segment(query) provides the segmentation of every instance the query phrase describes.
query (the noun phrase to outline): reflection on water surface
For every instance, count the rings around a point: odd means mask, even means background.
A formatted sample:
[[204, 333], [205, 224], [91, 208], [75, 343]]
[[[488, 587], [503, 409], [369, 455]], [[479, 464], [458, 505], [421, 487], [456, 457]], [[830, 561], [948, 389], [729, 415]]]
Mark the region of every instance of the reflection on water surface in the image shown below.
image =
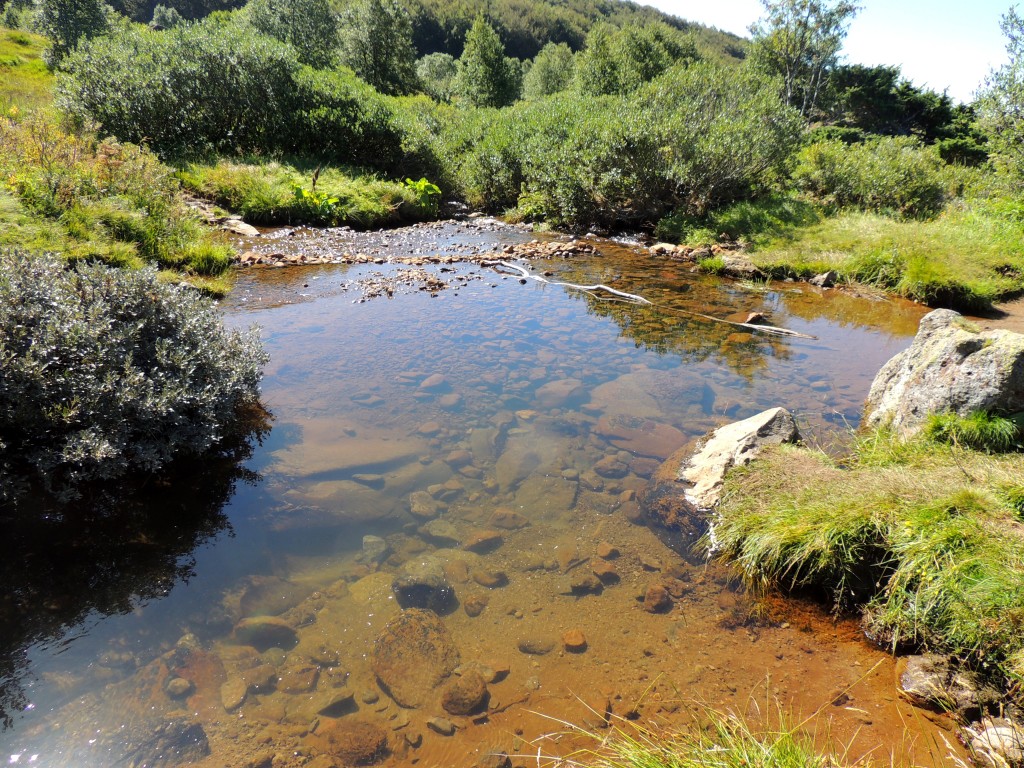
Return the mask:
[[[801, 719], [819, 709], [857, 756], [878, 746], [928, 762], [935, 728], [895, 699], [891, 662], [861, 642], [854, 625], [833, 624], [810, 607], [774, 605], [752, 616], [752, 603], [717, 569], [683, 562], [640, 523], [636, 497], [665, 458], [707, 429], [781, 403], [796, 412], [808, 435], [827, 440], [856, 423], [871, 378], [883, 361], [907, 345], [922, 311], [913, 306], [831, 295], [793, 284], [746, 285], [695, 276], [685, 266], [603, 241], [599, 257], [531, 265], [576, 283], [606, 282], [655, 301], [656, 309], [645, 309], [497, 275], [479, 266], [458, 263], [449, 277], [479, 274], [431, 297], [422, 293], [355, 304], [345, 284], [388, 265], [247, 271], [227, 306], [230, 323], [260, 323], [271, 358], [263, 390], [275, 427], [247, 464], [263, 481], [240, 489], [222, 511], [232, 535], [205, 528], [171, 559], [189, 568], [152, 574], [148, 589], [125, 576], [127, 600], [116, 606], [75, 593], [77, 625], [45, 638], [14, 630], [7, 660], [29, 705], [2, 736], [9, 754], [44, 765], [330, 766], [373, 756], [385, 765], [474, 765], [488, 752], [565, 754], [577, 741], [544, 736], [564, 729], [556, 719], [599, 729], [606, 714], [670, 726], [688, 723], [694, 701], [750, 712], [753, 701], [777, 701]], [[718, 317], [762, 311], [771, 323], [815, 336], [815, 340], [769, 337], [693, 317], [693, 311]], [[427, 608], [394, 625], [401, 603]], [[200, 508], [207, 502], [185, 492], [175, 498]], [[668, 603], [653, 605], [650, 586], [659, 586]], [[25, 622], [49, 607], [24, 605]]]

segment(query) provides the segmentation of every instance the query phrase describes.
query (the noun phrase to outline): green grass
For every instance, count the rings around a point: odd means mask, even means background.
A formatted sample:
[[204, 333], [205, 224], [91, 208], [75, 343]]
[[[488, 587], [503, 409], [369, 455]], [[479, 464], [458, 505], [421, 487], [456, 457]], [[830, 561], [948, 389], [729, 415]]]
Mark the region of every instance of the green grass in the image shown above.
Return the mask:
[[1012, 213], [1017, 209], [1007, 200], [972, 199], [949, 207], [939, 216], [930, 220], [900, 220], [873, 213], [844, 212], [808, 225], [755, 238], [751, 261], [771, 276], [804, 278], [835, 269], [843, 280], [875, 286], [893, 294], [934, 306], [948, 306], [964, 309], [979, 309], [1024, 290], [1024, 229]]
[[8, 115], [13, 107], [22, 112], [52, 104], [53, 76], [42, 59], [42, 53], [49, 43], [41, 36], [18, 30], [12, 30], [0, 27], [0, 115]]
[[758, 462], [730, 474], [714, 535], [718, 557], [733, 564], [751, 588], [811, 591], [830, 598], [838, 609], [863, 609], [870, 634], [896, 648], [912, 645], [952, 654], [1016, 687], [1024, 680], [1024, 533], [1020, 523], [1024, 492], [1020, 482], [1024, 461], [1020, 454], [992, 454], [921, 437], [904, 443], [885, 431], [875, 431], [862, 439], [851, 456], [838, 463], [808, 448], [783, 448], [767, 452]]
[[826, 768], [840, 768], [843, 764], [841, 757], [827, 755], [816, 749], [813, 737], [780, 717], [777, 726], [758, 729], [738, 715], [703, 709], [695, 719], [692, 727], [684, 731], [663, 731], [625, 723], [602, 737], [592, 733], [584, 733], [599, 742], [599, 746], [571, 756], [569, 764], [594, 768]]
[[[192, 164], [180, 170], [177, 175], [189, 191], [241, 215], [249, 222], [264, 225], [311, 224], [337, 226], [345, 225], [360, 229], [394, 226], [433, 218], [436, 214], [422, 205], [415, 191], [403, 183], [352, 173], [345, 169], [326, 167], [320, 169], [314, 194], [312, 180], [317, 168], [316, 164], [256, 160], [240, 163], [221, 160], [212, 165]], [[307, 194], [296, 194], [296, 185]]]

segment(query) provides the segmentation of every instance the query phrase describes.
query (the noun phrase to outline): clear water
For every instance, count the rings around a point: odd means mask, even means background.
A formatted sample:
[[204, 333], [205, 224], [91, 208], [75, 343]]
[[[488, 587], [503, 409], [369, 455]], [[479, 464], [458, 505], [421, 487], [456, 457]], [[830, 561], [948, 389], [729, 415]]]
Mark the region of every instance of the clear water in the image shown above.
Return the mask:
[[[749, 285], [692, 275], [687, 265], [652, 258], [626, 245], [602, 242], [600, 256], [531, 265], [574, 283], [605, 282], [652, 299], [657, 308], [643, 309], [458, 263], [442, 276], [462, 279], [434, 296], [418, 291], [362, 303], [345, 286], [372, 273], [395, 274], [396, 266], [270, 269], [245, 273], [225, 308], [232, 325], [259, 323], [271, 358], [263, 388], [273, 427], [243, 467], [259, 477], [198, 479], [191, 486], [156, 489], [149, 502], [178, 516], [170, 531], [82, 531], [46, 550], [47, 539], [26, 540], [14, 557], [18, 609], [3, 646], [4, 704], [12, 723], [0, 736], [11, 764], [59, 766], [154, 765], [251, 766], [273, 754], [273, 767], [306, 765], [326, 749], [322, 734], [330, 722], [353, 718], [371, 722], [388, 735], [384, 765], [471, 765], [492, 749], [531, 756], [567, 753], [587, 740], [565, 735], [563, 721], [588, 726], [591, 704], [652, 726], [683, 727], [701, 704], [762, 715], [777, 706], [852, 744], [851, 751], [937, 761], [938, 729], [895, 697], [892, 661], [862, 642], [855, 627], [800, 604], [774, 604], [767, 620], [750, 620], [751, 603], [717, 568], [689, 565], [636, 521], [636, 495], [668, 454], [716, 425], [780, 404], [795, 411], [807, 438], [835, 444], [856, 425], [871, 378], [885, 360], [908, 345], [922, 311], [911, 305], [821, 292], [797, 284]], [[486, 716], [456, 717], [442, 711], [437, 691], [424, 691], [420, 707], [399, 707], [379, 686], [370, 665], [376, 638], [399, 611], [390, 584], [405, 564], [428, 559], [442, 565], [459, 601], [442, 619], [465, 664], [476, 662], [508, 673], [490, 685]], [[241, 619], [274, 613], [291, 626], [297, 646], [251, 648], [234, 628]], [[817, 338], [777, 338], [693, 316], [694, 312], [722, 318], [763, 311], [771, 323]], [[527, 523], [481, 554], [460, 547], [511, 509]], [[647, 614], [638, 599], [650, 583], [670, 576], [677, 592], [671, 611]], [[278, 683], [251, 688], [242, 706], [226, 711], [223, 686], [269, 669]], [[616, 573], [598, 594], [571, 594], [580, 576], [610, 565]], [[344, 685], [353, 698], [323, 715], [313, 699]], [[560, 636], [572, 628], [584, 632], [588, 646], [582, 654], [565, 651]], [[384, 537], [388, 550], [380, 561], [362, 552], [365, 535]], [[211, 753], [188, 751], [189, 724], [200, 725]], [[439, 735], [426, 724], [431, 717], [448, 717], [458, 728], [453, 736]], [[554, 646], [546, 655], [528, 655], [518, 648], [527, 639]], [[647, 430], [641, 435], [609, 432], [632, 417]], [[118, 561], [108, 544], [124, 536], [133, 555]], [[189, 692], [175, 698], [165, 687], [175, 677], [189, 682]], [[479, 237], [484, 246], [525, 236], [499, 232]], [[163, 742], [152, 738], [162, 723], [175, 723]], [[506, 575], [503, 587], [484, 587], [496, 571]], [[619, 550], [612, 560], [598, 557], [603, 543]], [[465, 242], [466, 233], [441, 232], [449, 243]], [[325, 648], [332, 661], [309, 661]], [[473, 617], [465, 605], [487, 602]]]

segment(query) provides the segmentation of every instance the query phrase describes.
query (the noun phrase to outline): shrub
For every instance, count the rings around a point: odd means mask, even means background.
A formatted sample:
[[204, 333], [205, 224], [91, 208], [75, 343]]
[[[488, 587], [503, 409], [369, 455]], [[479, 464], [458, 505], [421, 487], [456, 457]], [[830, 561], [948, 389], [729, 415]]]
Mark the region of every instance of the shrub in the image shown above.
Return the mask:
[[402, 133], [397, 125], [387, 100], [348, 70], [320, 70], [304, 67], [294, 75], [293, 110], [289, 118], [290, 126], [287, 148], [292, 151], [336, 163], [359, 165], [396, 171], [401, 159]]
[[[664, 165], [663, 175], [669, 184], [674, 202], [689, 213], [699, 215], [731, 202], [763, 193], [785, 175], [789, 161], [797, 147], [803, 131], [799, 114], [781, 102], [778, 82], [744, 69], [723, 69], [703, 62], [690, 66], [676, 66], [641, 90], [637, 100], [647, 121], [645, 135], [657, 146]], [[626, 109], [636, 109], [632, 103]]]
[[839, 141], [825, 141], [812, 144], [801, 151], [793, 177], [798, 188], [813, 195], [828, 205], [838, 208], [854, 207], [903, 217], [924, 218], [937, 214], [944, 205], [946, 186], [941, 164], [935, 152], [925, 148], [916, 140], [908, 137], [883, 137], [857, 144], [848, 145]]
[[35, 482], [60, 497], [74, 497], [86, 483], [114, 480], [134, 472], [157, 472], [180, 454], [204, 454], [232, 432], [240, 406], [257, 401], [261, 365], [266, 361], [254, 329], [246, 333], [225, 330], [213, 305], [190, 289], [163, 284], [153, 270], [125, 271], [85, 263], [69, 269], [54, 255], [30, 256], [15, 251], [0, 254], [0, 495], [10, 502], [16, 487]]
[[338, 22], [327, 0], [251, 0], [244, 10], [253, 26], [261, 33], [291, 45], [297, 53], [300, 61], [311, 66], [326, 67], [333, 63], [338, 42]]
[[264, 150], [278, 146], [289, 132], [286, 118], [292, 111], [294, 78], [299, 66], [294, 50], [288, 45], [260, 35], [242, 25], [209, 19], [197, 24], [181, 26], [164, 32], [154, 32], [138, 25], [130, 25], [115, 35], [96, 38], [79, 47], [64, 63], [65, 75], [58, 80], [57, 103], [82, 123], [91, 119], [122, 140], [148, 143], [164, 156], [219, 151]]

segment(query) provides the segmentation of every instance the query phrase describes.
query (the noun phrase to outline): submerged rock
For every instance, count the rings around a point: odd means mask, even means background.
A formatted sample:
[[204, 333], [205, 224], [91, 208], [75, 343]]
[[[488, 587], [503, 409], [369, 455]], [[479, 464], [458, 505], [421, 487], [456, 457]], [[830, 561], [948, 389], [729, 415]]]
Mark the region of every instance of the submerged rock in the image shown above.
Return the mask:
[[929, 413], [951, 412], [964, 416], [979, 410], [1007, 413], [1014, 413], [1024, 410], [1024, 335], [1001, 329], [983, 332], [974, 328], [955, 311], [939, 309], [925, 316], [910, 347], [887, 362], [874, 378], [867, 400], [867, 423], [872, 426], [888, 424], [906, 436], [920, 429]]
[[968, 670], [957, 668], [948, 657], [936, 654], [910, 655], [901, 659], [897, 668], [899, 693], [916, 705], [944, 712], [952, 712], [965, 720], [974, 719], [998, 707], [1000, 699], [999, 693], [982, 681], [978, 675]]
[[261, 652], [273, 647], [285, 649], [291, 649], [297, 644], [298, 638], [296, 631], [292, 626], [282, 619], [270, 616], [256, 616], [243, 619], [236, 624], [233, 634], [236, 643], [252, 646]]
[[420, 706], [433, 696], [438, 685], [445, 680], [460, 663], [459, 653], [450, 634], [440, 619], [432, 612], [416, 609], [411, 609], [404, 612], [390, 622], [375, 642], [371, 660], [371, 666], [380, 683], [401, 706], [413, 708]]
[[345, 718], [333, 721], [323, 721], [315, 736], [315, 744], [321, 752], [340, 759], [349, 765], [365, 765], [375, 763], [387, 753], [387, 734], [382, 728], [370, 722]]
[[395, 576], [391, 587], [401, 608], [421, 608], [443, 613], [454, 604], [454, 592], [445, 575], [442, 563], [431, 558], [408, 561], [401, 572]]
[[473, 714], [486, 706], [488, 695], [487, 686], [482, 676], [477, 671], [469, 670], [461, 676], [450, 681], [444, 688], [442, 692], [441, 703], [445, 711], [454, 715], [465, 716]]
[[124, 758], [118, 763], [125, 765], [143, 765], [155, 768], [169, 768], [195, 762], [209, 756], [211, 752], [206, 733], [200, 723], [181, 718], [154, 724], [152, 730], [147, 732], [141, 728], [127, 734], [119, 733], [118, 737], [122, 739], [125, 745]]

